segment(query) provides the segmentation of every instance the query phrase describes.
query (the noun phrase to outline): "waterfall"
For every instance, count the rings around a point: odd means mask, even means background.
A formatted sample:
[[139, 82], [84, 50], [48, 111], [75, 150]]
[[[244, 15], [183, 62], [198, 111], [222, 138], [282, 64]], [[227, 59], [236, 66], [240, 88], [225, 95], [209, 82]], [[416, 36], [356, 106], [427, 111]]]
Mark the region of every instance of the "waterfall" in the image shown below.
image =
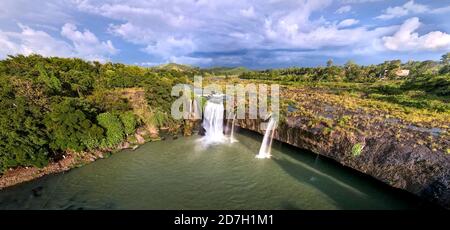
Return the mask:
[[236, 114], [235, 114], [232, 121], [231, 126], [230, 141], [230, 143], [238, 142], [237, 141], [234, 137], [235, 122], [236, 118]]
[[212, 98], [207, 101], [205, 106], [204, 113], [203, 127], [205, 130], [205, 136], [203, 139], [205, 144], [217, 143], [221, 143], [226, 140], [225, 136], [223, 132], [224, 106], [222, 101]]
[[225, 132], [223, 132], [227, 135], [231, 134], [230, 133], [230, 120], [229, 118], [231, 114], [231, 111], [227, 116], [226, 121]]
[[235, 121], [236, 119], [236, 114], [234, 114], [233, 119], [229, 119], [231, 116], [233, 112], [230, 112], [227, 117], [227, 120], [225, 128], [225, 133], [228, 137], [230, 143], [234, 143], [238, 141], [234, 138]]
[[267, 126], [263, 140], [262, 144], [261, 145], [259, 153], [256, 157], [257, 158], [270, 158], [271, 148], [272, 143], [274, 134], [275, 133], [276, 123], [275, 119], [272, 117], [271, 117]]

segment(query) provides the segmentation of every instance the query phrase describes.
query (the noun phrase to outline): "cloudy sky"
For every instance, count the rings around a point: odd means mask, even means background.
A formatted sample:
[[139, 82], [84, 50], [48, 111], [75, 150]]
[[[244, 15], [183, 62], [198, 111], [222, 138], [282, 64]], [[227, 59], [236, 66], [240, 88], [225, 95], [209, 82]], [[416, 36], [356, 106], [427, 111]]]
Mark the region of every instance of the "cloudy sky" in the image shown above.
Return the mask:
[[421, 0], [244, 0], [237, 1], [223, 0], [47, 0], [40, 1], [27, 0], [0, 0], [0, 59], [9, 54], [24, 54], [37, 53], [47, 56], [79, 57], [90, 60], [110, 61], [147, 66], [172, 62], [202, 66], [246, 66], [252, 68], [325, 65], [327, 59], [333, 59], [335, 63], [342, 64], [351, 59], [361, 64], [380, 63], [387, 59], [416, 60], [438, 59], [444, 53], [450, 51], [450, 0], [425, 1]]

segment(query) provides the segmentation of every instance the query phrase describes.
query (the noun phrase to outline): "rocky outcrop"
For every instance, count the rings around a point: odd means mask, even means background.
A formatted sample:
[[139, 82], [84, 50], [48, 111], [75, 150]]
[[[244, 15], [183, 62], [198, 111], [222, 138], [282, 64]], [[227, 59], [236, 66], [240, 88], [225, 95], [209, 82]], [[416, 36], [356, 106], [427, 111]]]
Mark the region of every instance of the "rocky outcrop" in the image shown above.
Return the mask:
[[[394, 187], [405, 190], [448, 209], [450, 208], [450, 155], [440, 152], [435, 152], [425, 146], [415, 145], [413, 138], [398, 140], [393, 134], [387, 133], [374, 137], [362, 135], [349, 135], [349, 133], [336, 131], [331, 133], [326, 133], [319, 127], [311, 127], [304, 125], [302, 119], [298, 117], [287, 117], [278, 125], [274, 139], [308, 150], [335, 160], [335, 161], [369, 175]], [[264, 131], [260, 129], [261, 120], [245, 119], [237, 122], [240, 127], [263, 134]], [[365, 127], [369, 129], [376, 127]]]

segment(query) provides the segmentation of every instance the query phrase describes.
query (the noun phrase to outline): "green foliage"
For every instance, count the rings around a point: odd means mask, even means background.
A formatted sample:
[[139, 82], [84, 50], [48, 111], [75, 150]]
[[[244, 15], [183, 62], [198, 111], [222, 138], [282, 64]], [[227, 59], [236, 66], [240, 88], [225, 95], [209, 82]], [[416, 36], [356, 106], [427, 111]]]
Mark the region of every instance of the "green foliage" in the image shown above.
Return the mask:
[[58, 78], [57, 79], [51, 71], [49, 74], [47, 72], [42, 65], [37, 65], [36, 69], [37, 68], [39, 72], [39, 76], [37, 79], [37, 81], [44, 84], [48, 87], [51, 92], [55, 93], [59, 93], [61, 90], [61, 83]]
[[163, 127], [166, 125], [170, 122], [170, 118], [169, 118], [168, 114], [158, 109], [157, 109], [153, 111], [150, 122], [151, 122], [152, 125], [156, 127]]
[[106, 131], [106, 136], [102, 141], [101, 146], [104, 147], [113, 147], [117, 145], [124, 139], [125, 135], [124, 127], [121, 121], [118, 116], [112, 113], [108, 112], [104, 113], [102, 113], [97, 116], [97, 120], [99, 125], [103, 127]]
[[87, 97], [87, 100], [91, 103], [102, 112], [111, 111], [117, 111], [121, 112], [123, 111], [127, 111], [131, 109], [131, 107], [128, 102], [125, 98], [121, 97], [119, 93], [115, 91], [101, 89], [99, 90], [95, 90], [92, 94]]
[[[39, 55], [25, 55], [9, 56], [0, 62], [0, 170], [18, 166], [42, 166], [65, 150], [70, 149], [77, 151], [102, 147], [113, 147], [121, 142], [127, 134], [132, 134], [138, 124], [136, 118], [130, 110], [137, 111], [147, 108], [149, 113], [137, 113], [146, 125], [157, 127], [177, 127], [178, 123], [170, 117], [170, 106], [176, 98], [170, 95], [173, 86], [180, 83], [187, 83], [196, 75], [233, 75], [240, 74], [241, 79], [253, 79], [292, 85], [301, 84], [333, 91], [339, 94], [343, 93], [351, 97], [360, 97], [393, 103], [413, 108], [429, 109], [433, 112], [449, 111], [450, 82], [449, 75], [450, 69], [449, 54], [444, 54], [441, 62], [431, 61], [410, 61], [402, 64], [399, 60], [387, 61], [378, 65], [361, 66], [351, 61], [344, 66], [333, 64], [330, 59], [326, 67], [299, 67], [253, 71], [243, 68], [214, 68], [202, 70], [194, 67], [172, 64], [151, 68], [112, 63], [89, 62], [76, 58], [43, 57]], [[144, 89], [148, 107], [145, 101], [136, 102], [120, 88], [129, 88]], [[410, 76], [399, 78], [395, 73], [400, 69], [410, 69]], [[350, 121], [344, 116], [338, 123], [342, 125], [349, 125]]]
[[345, 115], [341, 117], [338, 121], [338, 125], [343, 127], [344, 126], [348, 125], [351, 120], [351, 116]]
[[443, 55], [442, 56], [441, 60], [444, 65], [446, 65], [450, 64], [450, 52], [448, 53], [447, 53]]
[[124, 129], [126, 135], [130, 135], [134, 133], [136, 129], [136, 127], [138, 123], [136, 117], [132, 111], [128, 111], [120, 114], [120, 119], [123, 125]]
[[171, 95], [172, 86], [174, 85], [173, 80], [167, 77], [151, 76], [153, 84], [147, 84], [145, 90], [146, 88], [146, 97], [149, 104], [152, 108], [159, 108], [163, 111], [170, 112], [171, 105], [176, 98]]
[[17, 94], [8, 79], [1, 78], [0, 81], [0, 172], [10, 167], [23, 166], [36, 166], [41, 167], [47, 165], [49, 152], [48, 149], [47, 136], [45, 132], [45, 128], [41, 122], [43, 116], [41, 108], [31, 103], [25, 98]]
[[450, 74], [450, 64], [448, 64], [444, 66], [439, 70], [439, 74], [443, 75], [448, 74]]
[[409, 80], [405, 82], [402, 88], [406, 90], [422, 90], [428, 93], [433, 94], [439, 96], [443, 96], [450, 97], [450, 76], [448, 75], [437, 76], [433, 75], [422, 75], [422, 76], [415, 78]]
[[355, 156], [359, 156], [361, 153], [364, 147], [364, 143], [356, 143], [352, 148], [352, 155]]
[[103, 136], [103, 129], [89, 120], [88, 112], [80, 102], [78, 99], [69, 98], [65, 98], [62, 102], [56, 103], [52, 105], [52, 111], [46, 115], [44, 122], [50, 135], [50, 147], [56, 151], [60, 150], [63, 151], [67, 150], [82, 151], [86, 149], [92, 149], [98, 147], [99, 143]]
[[39, 55], [18, 55], [8, 57], [0, 62], [0, 171], [10, 167], [23, 166], [44, 166], [49, 161], [60, 156], [63, 151], [70, 149], [75, 151], [90, 150], [99, 147], [113, 147], [122, 141], [126, 134], [133, 134], [138, 123], [136, 118], [131, 111], [131, 104], [123, 94], [127, 90], [115, 89], [128, 87], [137, 88], [143, 88], [147, 90], [147, 99], [150, 99], [151, 111], [155, 111], [152, 117], [147, 117], [160, 127], [175, 122], [168, 117], [170, 106], [174, 98], [170, 96], [171, 86], [180, 83], [185, 83], [195, 74], [199, 73], [199, 68], [191, 68], [182, 70], [163, 68], [145, 68], [121, 64], [90, 62], [75, 58], [43, 57]]

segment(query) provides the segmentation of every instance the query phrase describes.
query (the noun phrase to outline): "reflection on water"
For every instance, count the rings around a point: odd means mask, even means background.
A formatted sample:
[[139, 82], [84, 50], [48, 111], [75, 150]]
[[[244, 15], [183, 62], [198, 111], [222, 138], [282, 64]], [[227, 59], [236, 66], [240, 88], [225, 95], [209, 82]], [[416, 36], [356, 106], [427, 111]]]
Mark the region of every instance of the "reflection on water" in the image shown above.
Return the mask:
[[394, 209], [417, 208], [421, 202], [406, 193], [396, 191], [368, 177], [347, 169], [333, 162], [320, 158], [316, 160], [316, 155], [279, 143], [274, 143], [271, 159], [255, 159], [263, 136], [250, 133], [237, 133], [234, 137], [240, 141], [232, 144], [215, 145], [205, 148], [198, 144], [198, 136], [148, 143], [134, 151], [128, 150], [115, 154], [111, 157], [62, 174], [48, 176], [37, 180], [0, 191], [0, 209]]

